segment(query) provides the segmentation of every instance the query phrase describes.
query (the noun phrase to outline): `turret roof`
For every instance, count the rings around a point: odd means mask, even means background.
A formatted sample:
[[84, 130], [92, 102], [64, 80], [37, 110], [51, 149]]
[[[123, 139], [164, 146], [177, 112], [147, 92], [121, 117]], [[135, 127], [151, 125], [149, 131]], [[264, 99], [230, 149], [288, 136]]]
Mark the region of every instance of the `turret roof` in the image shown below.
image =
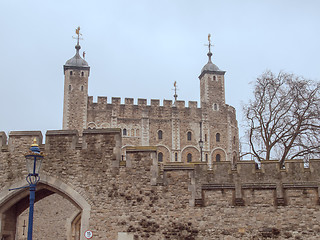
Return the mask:
[[66, 67], [89, 67], [88, 63], [82, 58], [81, 57], [79, 53], [79, 51], [81, 48], [82, 47], [78, 44], [75, 46], [76, 50], [76, 54], [72, 58], [68, 60], [65, 64]]

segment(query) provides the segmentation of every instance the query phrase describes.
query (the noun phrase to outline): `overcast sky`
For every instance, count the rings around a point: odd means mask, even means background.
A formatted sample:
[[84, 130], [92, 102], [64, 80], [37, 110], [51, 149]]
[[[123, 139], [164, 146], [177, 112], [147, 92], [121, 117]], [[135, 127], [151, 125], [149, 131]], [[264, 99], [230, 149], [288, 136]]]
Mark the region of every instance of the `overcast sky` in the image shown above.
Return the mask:
[[80, 25], [84, 40], [80, 43], [91, 69], [89, 81], [89, 96], [99, 96], [116, 97], [133, 97], [137, 103], [137, 98], [156, 99], [173, 99], [173, 83], [177, 80], [178, 90], [178, 99], [187, 101], [199, 101], [200, 94], [198, 77], [202, 68], [207, 62], [207, 35], [211, 32], [213, 45], [213, 61], [220, 69], [225, 71], [226, 102], [236, 108], [239, 125], [242, 121], [242, 104], [252, 97], [252, 87], [249, 83], [267, 69], [276, 72], [282, 70], [316, 80], [320, 80], [320, 1], [316, 0], [241, 0], [206, 0], [129, 0], [99, 1], [33, 0], [9, 1], [1, 0], [0, 5], [1, 89], [0, 98], [1, 108], [0, 131], [25, 130], [41, 130], [44, 136], [46, 129], [62, 129], [64, 63], [75, 54], [75, 41], [72, 37], [76, 27]]

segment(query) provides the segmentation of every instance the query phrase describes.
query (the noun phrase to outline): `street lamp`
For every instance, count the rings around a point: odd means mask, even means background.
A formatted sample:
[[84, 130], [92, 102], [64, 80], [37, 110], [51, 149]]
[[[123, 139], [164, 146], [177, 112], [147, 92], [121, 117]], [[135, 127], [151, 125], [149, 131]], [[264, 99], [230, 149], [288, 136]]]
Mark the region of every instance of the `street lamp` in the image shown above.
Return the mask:
[[29, 219], [28, 226], [28, 233], [27, 240], [32, 240], [33, 224], [33, 218], [34, 208], [35, 196], [36, 186], [40, 179], [39, 173], [42, 161], [44, 157], [43, 153], [40, 150], [35, 138], [33, 143], [30, 148], [30, 151], [25, 155], [27, 168], [28, 172], [28, 177], [27, 175], [26, 180], [29, 184], [30, 196]]

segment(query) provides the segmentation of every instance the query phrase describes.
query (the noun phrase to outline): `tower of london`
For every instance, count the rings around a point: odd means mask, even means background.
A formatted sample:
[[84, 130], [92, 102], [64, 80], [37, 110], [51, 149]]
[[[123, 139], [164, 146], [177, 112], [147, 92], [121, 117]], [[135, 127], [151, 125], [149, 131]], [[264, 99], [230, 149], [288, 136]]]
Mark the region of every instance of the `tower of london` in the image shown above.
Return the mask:
[[208, 61], [201, 70], [199, 77], [200, 83], [200, 108], [196, 101], [189, 101], [187, 107], [184, 100], [165, 100], [151, 99], [151, 104], [147, 105], [147, 99], [137, 99], [137, 106], [132, 98], [125, 98], [123, 105], [120, 98], [112, 97], [110, 104], [105, 97], [98, 97], [97, 102], [93, 102], [93, 97], [88, 95], [88, 89], [90, 70], [90, 66], [80, 55], [79, 39], [76, 46], [76, 54], [64, 64], [64, 97], [63, 120], [63, 129], [78, 130], [80, 137], [84, 129], [120, 128], [122, 136], [122, 159], [126, 160], [126, 148], [134, 146], [157, 146], [158, 162], [196, 162], [203, 161], [209, 164], [213, 162], [228, 161], [235, 164], [239, 155], [239, 139], [235, 108], [225, 103], [225, 71], [220, 70], [212, 61], [211, 44], [209, 37], [209, 44]]
[[125, 98], [123, 105], [120, 98], [112, 98], [109, 104], [106, 97], [99, 97], [96, 103], [88, 93], [90, 66], [80, 55], [79, 33], [75, 56], [64, 64], [64, 87], [63, 130], [47, 130], [44, 139], [41, 131], [12, 131], [8, 134], [0, 130], [0, 240], [25, 240], [28, 226], [29, 188], [25, 178], [27, 174], [25, 154], [32, 142], [38, 142], [44, 158], [35, 192], [34, 233], [35, 239], [44, 240], [58, 239], [75, 240], [89, 239], [85, 234], [90, 230], [92, 239], [140, 240], [145, 239], [163, 240], [242, 239], [261, 239], [268, 238], [291, 239], [319, 239], [320, 199], [320, 159], [310, 159], [309, 165], [305, 166], [303, 160], [288, 160], [281, 167], [277, 160], [261, 161], [261, 167], [257, 169], [254, 161], [238, 161], [239, 137], [235, 109], [225, 103], [225, 71], [220, 70], [212, 61], [211, 45], [209, 37], [208, 61], [200, 72], [200, 108], [197, 102], [190, 101], [186, 107], [185, 102], [176, 99], [160, 101], [152, 98], [149, 105], [146, 99], [138, 99], [135, 105], [133, 98]]

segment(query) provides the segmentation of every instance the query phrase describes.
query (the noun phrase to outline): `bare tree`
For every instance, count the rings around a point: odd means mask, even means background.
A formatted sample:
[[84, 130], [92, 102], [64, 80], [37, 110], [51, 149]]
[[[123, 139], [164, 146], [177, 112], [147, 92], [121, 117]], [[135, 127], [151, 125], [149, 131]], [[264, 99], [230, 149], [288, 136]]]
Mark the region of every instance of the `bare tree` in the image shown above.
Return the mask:
[[281, 72], [277, 76], [268, 70], [258, 78], [254, 86], [254, 99], [244, 106], [244, 111], [247, 122], [247, 131], [251, 152], [259, 162], [263, 160], [279, 159], [282, 166], [286, 159], [291, 159], [307, 157], [320, 157], [320, 83], [290, 74]]

